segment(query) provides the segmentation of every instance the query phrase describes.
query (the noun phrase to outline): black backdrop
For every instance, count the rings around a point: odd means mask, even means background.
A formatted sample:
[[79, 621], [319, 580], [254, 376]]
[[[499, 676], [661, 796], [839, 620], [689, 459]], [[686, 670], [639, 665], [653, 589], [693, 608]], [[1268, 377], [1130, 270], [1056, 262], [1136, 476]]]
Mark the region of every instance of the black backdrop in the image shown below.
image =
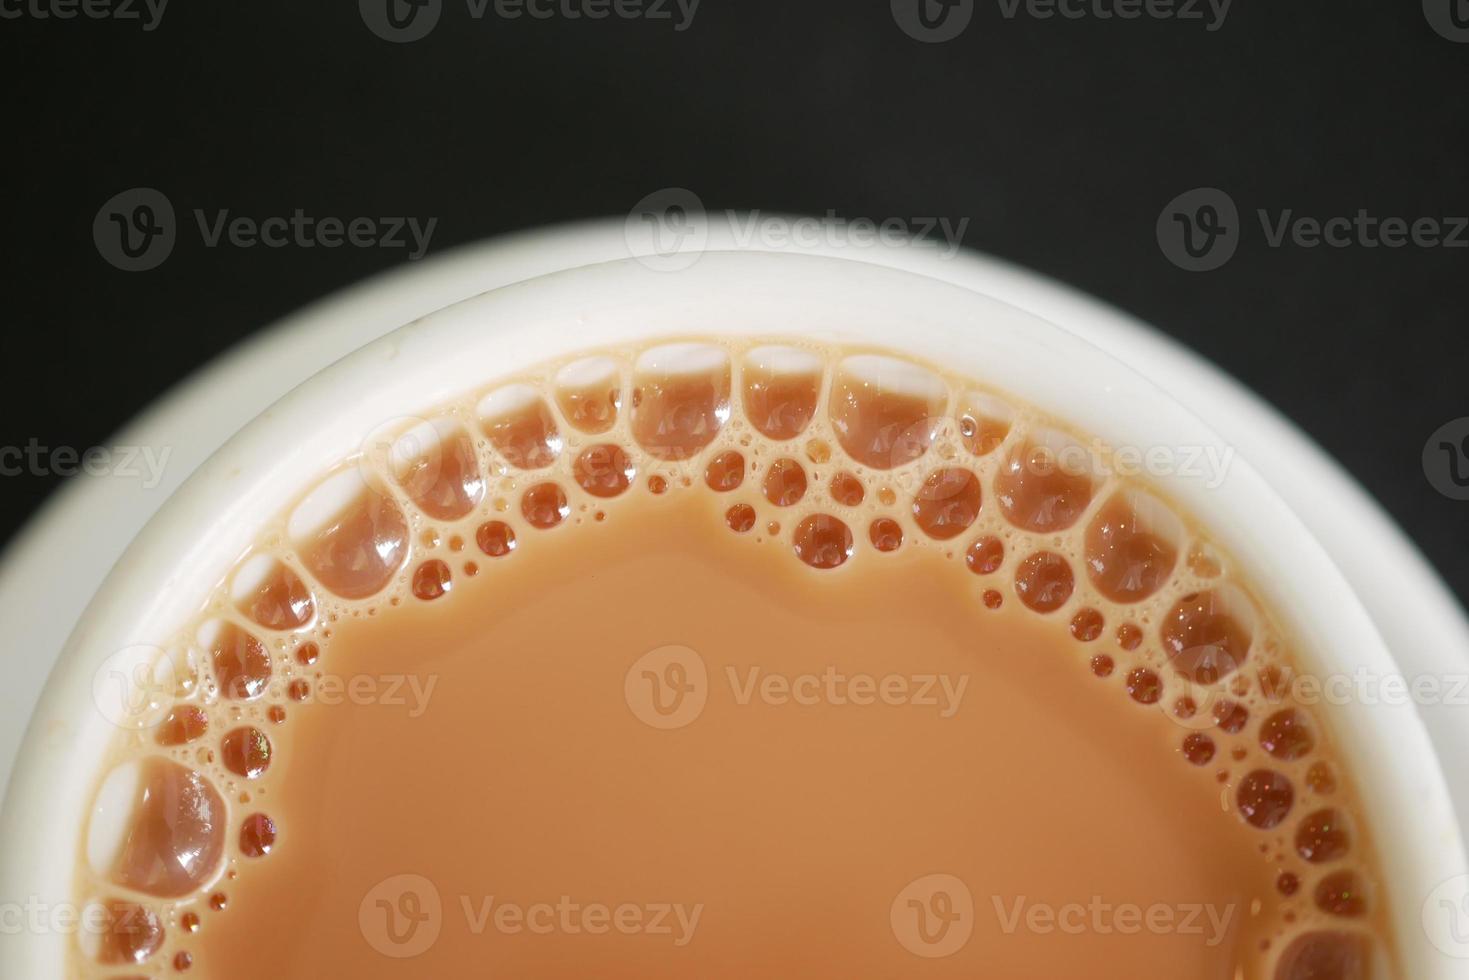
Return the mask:
[[[1355, 229], [1344, 247], [1271, 246], [1254, 213], [1440, 220], [1443, 235], [1469, 210], [1469, 33], [1466, 0], [1237, 0], [1224, 16], [1191, 0], [1065, 0], [1082, 17], [1042, 16], [1047, 7], [1004, 0], [960, 0], [937, 30], [964, 29], [950, 40], [926, 44], [909, 0], [701, 0], [691, 20], [670, 0], [665, 20], [602, 0], [608, 18], [569, 17], [599, 0], [538, 0], [551, 18], [474, 16], [474, 0], [430, 0], [406, 30], [433, 29], [410, 43], [385, 40], [384, 2], [172, 2], [158, 19], [138, 0], [0, 0], [0, 79], [5, 95], [3, 255], [6, 383], [0, 390], [0, 445], [94, 446], [174, 382], [251, 331], [335, 289], [405, 261], [405, 248], [206, 247], [188, 215], [194, 207], [236, 215], [437, 216], [430, 252], [500, 232], [593, 215], [621, 215], [652, 190], [688, 186], [710, 207], [969, 219], [964, 242], [1061, 278], [1156, 323], [1260, 391], [1345, 463], [1427, 551], [1462, 596], [1469, 596], [1469, 505], [1434, 490], [1420, 456], [1438, 426], [1468, 414], [1469, 331], [1463, 303], [1469, 247], [1371, 247]], [[159, 188], [179, 210], [178, 240], [166, 261], [148, 272], [120, 271], [98, 254], [92, 221], [109, 197], [132, 187]], [[1239, 209], [1237, 253], [1214, 272], [1184, 272], [1165, 255], [1154, 227], [1169, 200], [1195, 187], [1219, 187]], [[0, 478], [6, 538], [57, 485], [54, 476]]]

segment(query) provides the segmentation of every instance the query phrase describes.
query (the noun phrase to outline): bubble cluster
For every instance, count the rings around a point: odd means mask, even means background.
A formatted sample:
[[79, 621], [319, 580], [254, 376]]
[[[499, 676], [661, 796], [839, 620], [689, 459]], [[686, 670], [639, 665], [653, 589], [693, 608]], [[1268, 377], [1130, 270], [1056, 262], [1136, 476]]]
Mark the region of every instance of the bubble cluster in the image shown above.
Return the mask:
[[1066, 426], [1017, 401], [905, 358], [785, 342], [742, 344], [699, 340], [596, 352], [544, 368], [386, 427], [304, 493], [219, 585], [220, 598], [182, 634], [185, 668], [143, 746], [103, 778], [89, 831], [86, 889], [143, 924], [131, 933], [108, 933], [86, 957], [101, 966], [192, 969], [195, 952], [180, 945], [200, 924], [191, 901], [223, 915], [229, 901], [221, 879], [267, 867], [289, 832], [270, 796], [280, 754], [293, 752], [290, 717], [310, 710], [336, 622], [412, 604], [429, 611], [460, 601], [457, 590], [518, 568], [512, 556], [560, 528], [615, 522], [626, 506], [668, 507], [674, 498], [707, 501], [707, 518], [730, 547], [760, 548], [834, 582], [862, 562], [948, 561], [966, 595], [985, 615], [1035, 617], [1060, 633], [1101, 695], [1159, 726], [1181, 763], [1220, 796], [1235, 832], [1257, 835], [1274, 887], [1261, 917], [1273, 930], [1259, 962], [1277, 980], [1345, 976], [1367, 961], [1376, 896], [1368, 833], [1322, 719], [1289, 698], [1290, 644], [1216, 542], [1154, 488], [1112, 475]]

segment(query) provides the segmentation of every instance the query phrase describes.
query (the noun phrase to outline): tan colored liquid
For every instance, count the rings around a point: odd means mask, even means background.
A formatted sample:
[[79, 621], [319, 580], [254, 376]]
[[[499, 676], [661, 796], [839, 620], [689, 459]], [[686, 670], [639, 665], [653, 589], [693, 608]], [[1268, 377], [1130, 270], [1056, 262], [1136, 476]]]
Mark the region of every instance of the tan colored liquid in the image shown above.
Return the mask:
[[[286, 829], [268, 863], [231, 890], [228, 912], [208, 918], [197, 942], [217, 977], [424, 976], [621, 977], [898, 976], [920, 968], [889, 922], [892, 902], [911, 881], [940, 872], [960, 878], [973, 894], [973, 937], [929, 975], [1234, 978], [1241, 948], [1260, 938], [1250, 902], [1275, 888], [1250, 828], [1222, 821], [1214, 773], [1178, 763], [1177, 729], [1156, 711], [1118, 711], [1066, 632], [1012, 604], [988, 611], [941, 552], [916, 550], [819, 580], [775, 543], [735, 538], [708, 497], [640, 500], [600, 525], [541, 536], [435, 602], [340, 624], [323, 670], [375, 678], [412, 673], [431, 695], [417, 718], [409, 705], [307, 704], [293, 711], [283, 730], [302, 748], [273, 779], [267, 805]], [[561, 922], [548, 935], [475, 924], [487, 900], [526, 907], [564, 897], [583, 905], [679, 903], [702, 912], [691, 930], [670, 913], [671, 935], [569, 932]], [[380, 881], [409, 871], [434, 883], [442, 908], [438, 940], [414, 960], [388, 959], [363, 938], [358, 906]], [[1210, 907], [1226, 926], [1199, 914], [1198, 934], [1135, 935], [1004, 930], [1016, 906], [1090, 904], [1095, 894], [1111, 905]], [[649, 727], [625, 696], [625, 675], [640, 657], [673, 643], [696, 651], [707, 672], [707, 701], [697, 718], [669, 731]], [[809, 705], [786, 700], [781, 680], [831, 671], [911, 685], [891, 703], [845, 704], [811, 684]], [[396, 901], [368, 916], [371, 927], [409, 929]]]
[[559, 373], [577, 382], [541, 398], [526, 384], [446, 412], [441, 453], [394, 467], [398, 483], [355, 492], [305, 530], [264, 529], [265, 572], [241, 573], [201, 620], [225, 620], [187, 640], [202, 669], [181, 679], [171, 713], [118, 746], [144, 773], [123, 795], [124, 841], [78, 876], [82, 895], [111, 903], [117, 927], [77, 961], [220, 978], [901, 976], [1345, 980], [1385, 977], [1392, 949], [1369, 836], [1324, 726], [1273, 689], [1290, 665], [1272, 620], [1193, 523], [1127, 481], [1047, 468], [1044, 449], [1060, 444], [1048, 421], [919, 368], [762, 348], [722, 359], [699, 347], [694, 375], [656, 376], [685, 349], [643, 362], [627, 351]]

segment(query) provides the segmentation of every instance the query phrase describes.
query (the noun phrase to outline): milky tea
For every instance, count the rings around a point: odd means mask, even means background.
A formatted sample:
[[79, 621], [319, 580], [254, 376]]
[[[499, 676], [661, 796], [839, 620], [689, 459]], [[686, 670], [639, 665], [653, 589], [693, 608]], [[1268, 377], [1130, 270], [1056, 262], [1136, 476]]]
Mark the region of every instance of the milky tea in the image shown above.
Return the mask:
[[1327, 716], [1298, 697], [1290, 636], [1202, 523], [1117, 464], [1118, 452], [1004, 394], [1002, 375], [975, 381], [887, 353], [772, 339], [749, 343], [709, 338], [587, 353], [485, 388], [379, 432], [260, 533], [194, 620], [146, 666], [96, 790], [74, 886], [96, 925], [77, 934], [71, 961], [76, 977], [356, 978], [1166, 977], [1172, 980], [1358, 980], [1397, 976], [1380, 866]]

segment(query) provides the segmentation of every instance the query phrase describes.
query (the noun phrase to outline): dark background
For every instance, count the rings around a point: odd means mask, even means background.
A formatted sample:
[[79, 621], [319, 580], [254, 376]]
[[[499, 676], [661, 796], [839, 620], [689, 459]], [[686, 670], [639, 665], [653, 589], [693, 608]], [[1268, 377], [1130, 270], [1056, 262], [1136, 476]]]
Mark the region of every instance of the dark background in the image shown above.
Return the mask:
[[[1287, 413], [1355, 473], [1429, 554], [1462, 596], [1469, 596], [1469, 506], [1434, 491], [1419, 460], [1426, 440], [1443, 423], [1468, 414], [1469, 325], [1463, 309], [1469, 249], [1268, 248], [1253, 217], [1257, 208], [1323, 217], [1357, 213], [1413, 218], [1469, 215], [1469, 47], [1436, 34], [1417, 1], [1236, 0], [1218, 31], [1199, 21], [1005, 18], [998, 0], [974, 0], [973, 20], [957, 39], [924, 45], [899, 30], [888, 0], [703, 0], [687, 31], [668, 21], [471, 18], [463, 0], [447, 0], [434, 32], [416, 43], [390, 44], [371, 33], [354, 2], [172, 2], [152, 32], [136, 21], [38, 18], [17, 0], [0, 0], [0, 56], [5, 112], [3, 263], [6, 383], [0, 390], [0, 444], [98, 445], [151, 399], [239, 339], [326, 293], [404, 261], [404, 250], [204, 247], [188, 213], [195, 207], [258, 217], [277, 214], [438, 216], [432, 252], [498, 233], [587, 216], [622, 215], [648, 193], [674, 184], [695, 190], [710, 209], [751, 208], [860, 216], [968, 216], [967, 244], [1043, 271], [1142, 316], [1220, 364]], [[1201, 185], [1225, 189], [1246, 217], [1238, 253], [1218, 272], [1187, 273], [1166, 260], [1154, 232], [1161, 209], [1178, 194]], [[152, 272], [122, 272], [101, 259], [90, 230], [103, 201], [137, 185], [162, 189], [181, 212], [178, 247]], [[0, 537], [8, 538], [55, 487], [55, 479], [24, 476], [1, 479]]]

